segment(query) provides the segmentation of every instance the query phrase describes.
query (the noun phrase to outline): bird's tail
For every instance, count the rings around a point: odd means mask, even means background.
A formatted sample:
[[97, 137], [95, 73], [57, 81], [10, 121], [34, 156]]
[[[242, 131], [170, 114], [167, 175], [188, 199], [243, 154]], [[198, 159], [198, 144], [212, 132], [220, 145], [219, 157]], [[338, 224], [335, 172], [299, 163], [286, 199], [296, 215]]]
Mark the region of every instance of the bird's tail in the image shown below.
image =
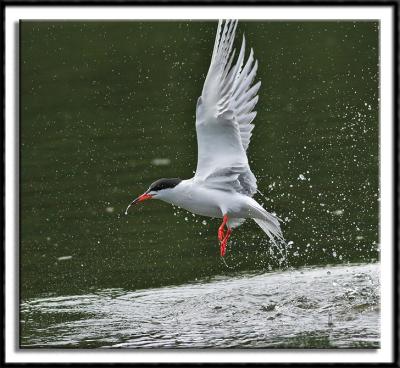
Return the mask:
[[264, 216], [265, 214], [265, 219], [253, 218], [253, 219], [259, 226], [267, 235], [275, 247], [281, 255], [283, 261], [287, 262], [287, 244], [283, 236], [280, 226], [279, 220], [274, 216], [266, 211], [265, 210]]
[[278, 251], [282, 257], [282, 259], [287, 265], [287, 244], [284, 238], [281, 230], [280, 223], [281, 219], [275, 215], [272, 214], [267, 211], [258, 203], [252, 198], [249, 198], [247, 203], [250, 208], [250, 211], [253, 219], [266, 234], [269, 238], [272, 244]]
[[284, 241], [283, 235], [280, 226], [278, 219], [276, 218], [272, 215], [268, 213], [266, 214], [270, 215], [264, 219], [252, 218], [266, 234], [267, 234], [271, 241], [275, 242], [276, 241]]

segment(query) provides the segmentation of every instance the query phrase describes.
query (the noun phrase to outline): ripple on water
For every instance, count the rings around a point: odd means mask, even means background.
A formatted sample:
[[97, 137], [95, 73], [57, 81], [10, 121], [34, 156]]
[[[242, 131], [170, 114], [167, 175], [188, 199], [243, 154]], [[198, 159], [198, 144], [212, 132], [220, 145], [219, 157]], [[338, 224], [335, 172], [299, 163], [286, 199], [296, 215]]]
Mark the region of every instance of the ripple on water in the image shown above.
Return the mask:
[[255, 347], [259, 348], [278, 347], [360, 347], [379, 348], [379, 264], [367, 264], [303, 269], [219, 279], [209, 282], [129, 292], [119, 289], [105, 289], [89, 295], [44, 298], [28, 300], [21, 305], [22, 347], [85, 347], [164, 348]]

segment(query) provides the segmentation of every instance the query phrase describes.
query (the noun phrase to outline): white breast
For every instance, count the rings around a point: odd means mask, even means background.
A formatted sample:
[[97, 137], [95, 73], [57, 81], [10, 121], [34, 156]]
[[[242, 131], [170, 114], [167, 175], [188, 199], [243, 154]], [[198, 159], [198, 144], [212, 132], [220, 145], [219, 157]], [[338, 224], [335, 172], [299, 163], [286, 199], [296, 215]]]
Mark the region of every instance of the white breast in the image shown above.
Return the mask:
[[188, 180], [184, 180], [177, 186], [175, 188], [159, 198], [164, 201], [182, 208], [188, 211], [199, 215], [211, 217], [222, 218], [223, 215], [220, 206], [220, 195], [219, 191], [209, 189], [199, 185], [194, 184], [192, 179]]

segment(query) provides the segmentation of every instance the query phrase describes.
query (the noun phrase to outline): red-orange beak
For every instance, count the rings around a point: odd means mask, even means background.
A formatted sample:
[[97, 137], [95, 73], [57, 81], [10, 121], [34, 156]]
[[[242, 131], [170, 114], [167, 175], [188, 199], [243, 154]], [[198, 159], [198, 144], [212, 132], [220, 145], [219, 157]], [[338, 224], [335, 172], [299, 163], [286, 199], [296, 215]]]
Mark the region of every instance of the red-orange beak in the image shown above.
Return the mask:
[[152, 198], [153, 196], [149, 194], [145, 193], [143, 194], [131, 202], [128, 206], [125, 212], [125, 216], [127, 213], [129, 208], [133, 205], [139, 202], [141, 202]]

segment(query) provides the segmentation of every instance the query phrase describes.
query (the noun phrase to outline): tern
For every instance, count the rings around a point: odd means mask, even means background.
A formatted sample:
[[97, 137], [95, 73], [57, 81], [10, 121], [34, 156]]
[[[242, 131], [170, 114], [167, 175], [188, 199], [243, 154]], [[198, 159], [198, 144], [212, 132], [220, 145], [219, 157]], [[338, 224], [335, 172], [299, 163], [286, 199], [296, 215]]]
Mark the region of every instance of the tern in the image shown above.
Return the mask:
[[227, 244], [233, 229], [239, 226], [248, 218], [253, 219], [268, 236], [274, 245], [285, 243], [278, 217], [264, 209], [253, 197], [258, 192], [256, 178], [250, 168], [246, 153], [254, 126], [252, 122], [256, 116], [254, 109], [258, 100], [258, 92], [261, 82], [253, 83], [257, 70], [258, 64], [252, 48], [245, 63], [245, 39], [244, 34], [238, 57], [234, 63], [235, 53], [233, 47], [238, 20], [219, 20], [210, 66], [204, 84], [201, 95], [198, 99], [196, 109], [196, 127], [198, 150], [197, 168], [193, 178], [184, 180], [178, 178], [160, 179], [151, 184], [147, 191], [131, 202], [125, 212], [126, 215], [131, 205], [151, 199], [158, 199], [199, 215], [223, 219], [218, 231], [218, 237], [220, 244], [220, 256], [225, 256]]

